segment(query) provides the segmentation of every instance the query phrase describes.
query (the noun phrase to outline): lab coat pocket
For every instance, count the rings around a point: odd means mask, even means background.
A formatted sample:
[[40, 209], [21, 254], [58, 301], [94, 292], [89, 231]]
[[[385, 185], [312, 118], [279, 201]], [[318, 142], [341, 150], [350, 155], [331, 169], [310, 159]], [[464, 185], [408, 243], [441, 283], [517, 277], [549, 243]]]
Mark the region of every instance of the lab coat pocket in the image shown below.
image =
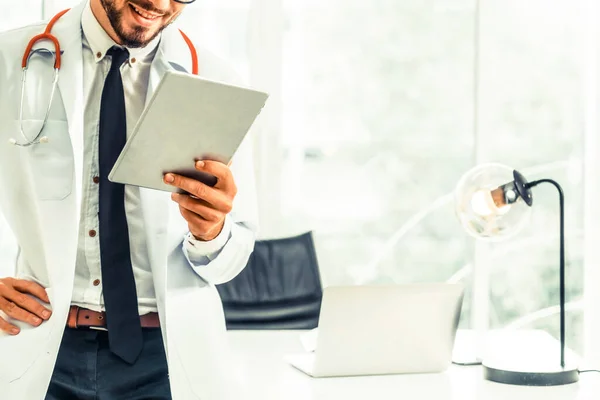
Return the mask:
[[[22, 377], [35, 363], [44, 352], [47, 351], [48, 342], [52, 333], [57, 326], [56, 319], [51, 318], [37, 327], [36, 327], [17, 321], [10, 321], [22, 330], [18, 335], [12, 336], [0, 331], [0, 353], [1, 357], [0, 368], [0, 385], [12, 382]], [[50, 289], [46, 290], [52, 302], [53, 297]]]
[[[32, 174], [32, 180], [40, 200], [61, 200], [65, 198], [71, 193], [73, 185], [73, 178], [74, 162], [67, 121], [59, 120], [48, 120], [41, 133], [40, 137], [46, 137], [48, 142], [36, 144], [21, 149], [27, 153]], [[28, 139], [32, 140], [41, 130], [43, 120], [23, 120], [23, 131]], [[15, 137], [20, 142], [24, 141], [23, 137]]]

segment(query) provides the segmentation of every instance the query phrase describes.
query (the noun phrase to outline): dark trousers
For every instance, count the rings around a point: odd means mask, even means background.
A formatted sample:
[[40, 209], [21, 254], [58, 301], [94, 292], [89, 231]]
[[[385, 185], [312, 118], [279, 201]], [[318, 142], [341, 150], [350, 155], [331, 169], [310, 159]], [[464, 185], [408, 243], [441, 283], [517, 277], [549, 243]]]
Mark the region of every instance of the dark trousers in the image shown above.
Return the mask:
[[160, 329], [143, 329], [144, 346], [140, 356], [134, 365], [127, 364], [110, 352], [108, 342], [108, 333], [104, 331], [65, 328], [56, 364], [46, 398], [46, 400], [163, 400], [172, 399], [169, 384], [167, 363]]

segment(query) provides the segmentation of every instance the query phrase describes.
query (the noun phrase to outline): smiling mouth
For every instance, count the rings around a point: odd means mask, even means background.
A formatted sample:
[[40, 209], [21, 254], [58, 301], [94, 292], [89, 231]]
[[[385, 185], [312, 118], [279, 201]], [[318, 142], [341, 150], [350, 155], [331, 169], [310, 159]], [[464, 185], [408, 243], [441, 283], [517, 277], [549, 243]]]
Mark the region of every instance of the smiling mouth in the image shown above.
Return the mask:
[[155, 20], [162, 17], [164, 15], [149, 12], [135, 5], [130, 3], [130, 7], [139, 15], [148, 20]]

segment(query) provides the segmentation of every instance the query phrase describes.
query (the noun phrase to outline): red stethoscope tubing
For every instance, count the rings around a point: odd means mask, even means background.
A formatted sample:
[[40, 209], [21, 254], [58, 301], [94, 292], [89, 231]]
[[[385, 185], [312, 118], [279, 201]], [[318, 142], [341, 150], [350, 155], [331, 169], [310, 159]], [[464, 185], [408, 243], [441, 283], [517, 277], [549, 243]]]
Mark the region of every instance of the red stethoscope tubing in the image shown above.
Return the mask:
[[[22, 60], [22, 68], [27, 70], [27, 67], [29, 56], [34, 45], [41, 40], [49, 40], [53, 42], [55, 49], [55, 61], [54, 68], [59, 70], [61, 66], [61, 53], [59, 40], [51, 32], [55, 24], [69, 9], [60, 12], [51, 19], [43, 33], [35, 36], [29, 41]], [[183, 38], [190, 50], [192, 61], [192, 74], [198, 75], [199, 71], [198, 61], [198, 57], [196, 49], [189, 37], [184, 32], [180, 30], [180, 32]]]

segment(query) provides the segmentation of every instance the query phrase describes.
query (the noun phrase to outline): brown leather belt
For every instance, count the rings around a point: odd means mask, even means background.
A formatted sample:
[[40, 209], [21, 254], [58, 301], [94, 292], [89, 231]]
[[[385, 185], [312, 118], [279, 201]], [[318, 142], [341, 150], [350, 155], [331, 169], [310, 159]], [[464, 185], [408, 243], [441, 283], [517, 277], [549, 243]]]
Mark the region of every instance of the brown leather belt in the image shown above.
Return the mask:
[[[97, 312], [76, 306], [71, 306], [70, 309], [67, 321], [67, 327], [74, 329], [85, 328], [106, 330], [106, 316], [105, 312]], [[159, 328], [160, 324], [159, 320], [158, 313], [151, 313], [140, 316], [140, 320], [142, 328]]]

